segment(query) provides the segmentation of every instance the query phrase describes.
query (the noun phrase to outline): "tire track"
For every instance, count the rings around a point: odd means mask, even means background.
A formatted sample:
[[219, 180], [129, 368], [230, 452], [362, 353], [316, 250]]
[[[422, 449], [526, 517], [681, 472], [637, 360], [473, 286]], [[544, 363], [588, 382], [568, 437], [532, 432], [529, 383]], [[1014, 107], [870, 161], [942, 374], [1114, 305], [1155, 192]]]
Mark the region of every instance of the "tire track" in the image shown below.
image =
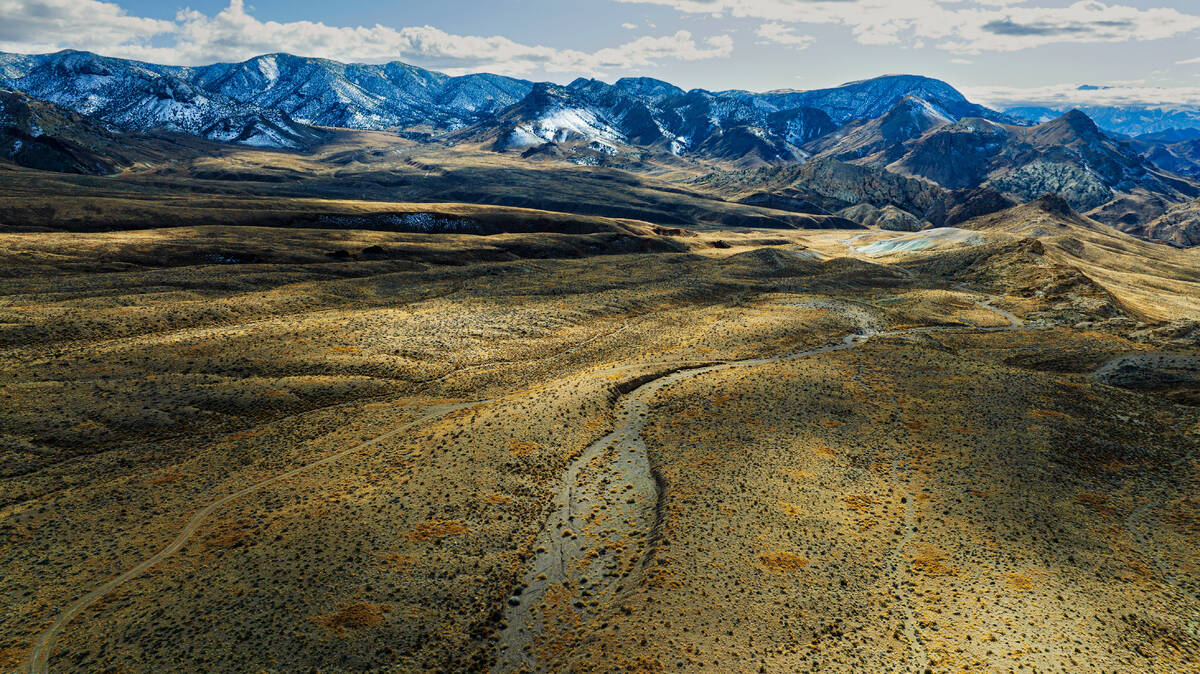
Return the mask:
[[95, 603], [109, 595], [123, 584], [140, 576], [182, 549], [214, 512], [231, 502], [277, 483], [299, 475], [318, 467], [333, 463], [349, 455], [393, 438], [419, 425], [442, 418], [456, 411], [494, 401], [489, 400], [433, 407], [426, 415], [376, 437], [312, 462], [231, 493], [209, 504], [194, 515], [176, 537], [167, 546], [122, 574], [94, 589], [63, 610], [49, 627], [40, 634], [32, 649], [23, 671], [33, 674], [45, 674], [48, 670], [48, 662], [58, 638], [67, 625]]

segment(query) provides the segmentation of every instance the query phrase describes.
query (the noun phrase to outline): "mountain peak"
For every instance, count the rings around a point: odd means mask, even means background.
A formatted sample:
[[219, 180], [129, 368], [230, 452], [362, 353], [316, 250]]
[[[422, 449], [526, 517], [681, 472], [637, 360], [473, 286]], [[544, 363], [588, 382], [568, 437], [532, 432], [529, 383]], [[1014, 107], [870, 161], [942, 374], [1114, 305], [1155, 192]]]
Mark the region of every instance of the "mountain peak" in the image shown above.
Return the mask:
[[1100, 129], [1088, 115], [1079, 109], [1072, 109], [1055, 120], [1051, 120], [1050, 124], [1057, 123], [1067, 126], [1081, 133], [1100, 133]]
[[838, 87], [801, 92], [768, 94], [761, 97], [782, 108], [804, 106], [823, 110], [838, 123], [878, 118], [886, 113], [907, 97], [916, 97], [928, 103], [951, 122], [963, 117], [979, 117], [1007, 123], [1011, 118], [968, 101], [962, 93], [944, 81], [918, 75], [886, 75], [847, 83]]
[[628, 77], [617, 80], [613, 87], [631, 94], [650, 98], [661, 99], [678, 96], [682, 96], [685, 92], [679, 87], [664, 81], [647, 77]]
[[1049, 141], [1065, 144], [1077, 139], [1090, 140], [1100, 140], [1106, 137], [1104, 133], [1088, 115], [1076, 108], [1059, 117], [1035, 128]]
[[902, 99], [885, 115], [885, 119], [903, 117], [908, 118], [919, 117], [930, 118], [949, 123], [954, 120], [938, 109], [930, 102], [916, 95], [907, 95]]
[[941, 81], [927, 76], [903, 73], [888, 73], [884, 74], [843, 83], [841, 86], [851, 86], [869, 82], [886, 81], [890, 80], [895, 81], [928, 81], [939, 82]]
[[917, 96], [906, 96], [884, 115], [876, 121], [868, 123], [868, 126], [877, 125], [885, 141], [895, 143], [917, 137], [933, 128], [952, 123], [953, 118], [930, 102]]
[[64, 76], [73, 75], [85, 75], [108, 76], [113, 74], [113, 70], [105, 63], [108, 59], [92, 52], [71, 50], [64, 50], [55, 54], [55, 69]]
[[908, 92], [902, 95], [916, 95], [924, 98], [935, 97], [940, 100], [956, 102], [967, 102], [966, 97], [951, 85], [941, 80], [925, 76], [905, 74], [890, 74], [843, 84], [842, 87], [868, 88], [872, 90], [891, 90]]
[[1078, 109], [1072, 109], [1060, 117], [1061, 120], [1073, 126], [1077, 125], [1081, 125], [1085, 128], [1097, 128], [1093, 120], [1085, 113]]

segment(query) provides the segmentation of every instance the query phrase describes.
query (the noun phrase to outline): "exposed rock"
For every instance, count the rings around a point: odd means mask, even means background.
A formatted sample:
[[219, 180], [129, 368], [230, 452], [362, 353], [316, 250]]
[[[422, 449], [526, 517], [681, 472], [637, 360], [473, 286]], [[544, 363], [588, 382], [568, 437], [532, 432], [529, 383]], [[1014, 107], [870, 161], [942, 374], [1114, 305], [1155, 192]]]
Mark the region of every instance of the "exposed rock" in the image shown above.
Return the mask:
[[1200, 321], [1182, 319], [1162, 324], [1142, 328], [1129, 333], [1128, 337], [1132, 340], [1155, 344], [1200, 348]]
[[936, 203], [925, 215], [925, 219], [939, 227], [951, 227], [975, 218], [1004, 210], [1013, 207], [1016, 203], [995, 190], [987, 188], [977, 188], [952, 191]]
[[1180, 247], [1187, 247], [1200, 245], [1200, 199], [1176, 207], [1144, 227], [1144, 235], [1151, 238], [1167, 242]]
[[926, 224], [916, 217], [909, 213], [889, 204], [879, 208], [866, 204], [860, 204], [837, 213], [841, 216], [868, 227], [875, 227], [886, 230], [894, 231], [913, 232], [921, 230]]
[[872, 120], [853, 123], [835, 134], [830, 134], [804, 147], [805, 151], [844, 161], [850, 161], [869, 158], [872, 164], [887, 164], [904, 154], [904, 142], [918, 137], [930, 130], [950, 123], [951, 119], [920, 98], [910, 96], [905, 98], [883, 116]]
[[9, 160], [21, 166], [48, 171], [94, 175], [105, 175], [117, 172], [121, 167], [131, 164], [132, 160], [122, 148], [123, 144], [119, 136], [97, 122], [50, 103], [35, 100], [22, 93], [0, 90], [0, 158]]
[[[953, 124], [938, 127], [904, 144], [904, 155], [888, 165], [889, 169], [930, 180], [950, 189], [989, 187], [1018, 201], [1025, 201], [1049, 192], [1060, 194], [1075, 210], [1088, 211], [1102, 207], [1117, 198], [1137, 193], [1142, 201], [1157, 199], [1175, 202], [1197, 194], [1197, 186], [1177, 176], [1166, 174], [1142, 157], [1132, 144], [1106, 136], [1084, 113], [1074, 111], [1034, 127], [1020, 127], [979, 119], [963, 119]], [[1135, 222], [1128, 225], [1144, 223], [1147, 212], [1124, 211], [1119, 217], [1130, 215]]]
[[1067, 163], [1044, 161], [1037, 161], [1022, 166], [992, 180], [989, 185], [998, 191], [1024, 201], [1049, 192], [1063, 196], [1076, 210], [1089, 210], [1105, 204], [1115, 196], [1113, 190], [1086, 168]]
[[937, 128], [912, 144], [905, 155], [890, 166], [895, 170], [905, 174], [922, 177], [949, 189], [962, 189], [978, 187], [987, 180], [1001, 147], [1011, 141], [1012, 129], [984, 120], [966, 119], [950, 125]]

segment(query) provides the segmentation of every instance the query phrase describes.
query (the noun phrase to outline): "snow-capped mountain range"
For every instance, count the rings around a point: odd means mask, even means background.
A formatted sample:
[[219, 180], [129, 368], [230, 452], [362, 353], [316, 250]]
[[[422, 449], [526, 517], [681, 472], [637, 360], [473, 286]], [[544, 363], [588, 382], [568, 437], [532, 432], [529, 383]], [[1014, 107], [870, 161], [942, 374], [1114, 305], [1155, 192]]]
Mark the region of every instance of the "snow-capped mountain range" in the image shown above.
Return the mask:
[[889, 112], [903, 99], [917, 100], [932, 115], [949, 122], [970, 116], [1018, 124], [1019, 120], [971, 103], [950, 85], [927, 77], [889, 76], [847, 84], [837, 88], [803, 92], [787, 91], [756, 93], [741, 91], [712, 92], [699, 89], [687, 92], [665, 82], [646, 78], [622, 79], [610, 85], [597, 80], [580, 79], [564, 87], [546, 84], [535, 85], [528, 98], [501, 114], [498, 123], [487, 122], [477, 131], [486, 134], [489, 126], [495, 129], [497, 149], [525, 148], [577, 138], [600, 143], [620, 142], [642, 146], [655, 146], [679, 155], [691, 153], [732, 159], [748, 155], [765, 160], [795, 160], [808, 156], [798, 147], [853, 122], [874, 119]]
[[947, 83], [919, 76], [888, 76], [823, 90], [766, 92], [685, 90], [651, 78], [626, 78], [611, 84], [582, 78], [564, 87], [487, 74], [454, 77], [397, 62], [378, 65], [352, 64], [273, 53], [238, 63], [191, 67], [169, 66], [105, 57], [87, 52], [65, 51], [41, 55], [0, 54], [0, 87], [20, 91], [126, 130], [163, 129], [245, 144], [293, 148], [305, 145], [313, 136], [305, 125], [377, 130], [426, 126], [436, 131], [454, 131], [483, 124], [508, 125], [506, 143], [521, 146], [561, 140], [567, 135], [585, 136], [594, 141], [655, 145], [676, 153], [752, 151], [770, 159], [800, 156], [794, 148], [851, 121], [879, 117], [907, 96], [921, 99], [938, 115], [954, 121], [967, 115], [1011, 123], [1015, 119], [971, 103]]
[[[748, 151], [765, 159], [790, 159], [804, 156], [796, 148], [843, 126], [882, 118], [906, 98], [919, 102], [929, 116], [952, 123], [968, 117], [1015, 125], [1041, 124], [1069, 111], [1045, 108], [1017, 108], [1001, 113], [973, 103], [946, 82], [914, 75], [890, 75], [812, 91], [688, 91], [652, 78], [624, 78], [612, 84], [582, 78], [564, 87], [483, 73], [454, 77], [398, 62], [382, 64], [354, 64], [282, 54], [266, 54], [242, 62], [190, 67], [160, 65], [68, 50], [51, 54], [29, 55], [0, 53], [0, 88], [17, 91], [98, 119], [117, 129], [136, 131], [161, 129], [243, 144], [299, 148], [315, 139], [309, 125], [371, 130], [423, 127], [435, 132], [455, 132], [473, 126], [492, 125], [508, 135], [495, 138], [502, 146], [527, 147], [579, 135], [593, 141], [657, 146], [675, 153]], [[1107, 132], [1132, 136], [1178, 128], [1200, 127], [1200, 111], [1121, 108], [1084, 109]]]
[[281, 54], [264, 55], [241, 63], [191, 67], [166, 66], [101, 56], [86, 52], [67, 51], [43, 55], [0, 54], [0, 85], [96, 118], [126, 131], [161, 129], [243, 144], [290, 148], [302, 147], [317, 136], [309, 126], [331, 126], [361, 129], [383, 129], [427, 124], [437, 128], [456, 128], [518, 101], [532, 89], [532, 83], [491, 75], [472, 75], [456, 78], [398, 63], [379, 65], [353, 65]]
[[[484, 74], [454, 77], [397, 62], [378, 65], [352, 64], [280, 54], [264, 55], [239, 63], [194, 67], [164, 66], [73, 51], [41, 55], [0, 54], [0, 86], [61, 110], [38, 113], [68, 119], [71, 113], [97, 128], [39, 138], [37, 148], [59, 143], [71, 148], [56, 165], [100, 168], [122, 164], [103, 131], [169, 131], [246, 145], [298, 150], [319, 143], [331, 127], [371, 130], [406, 129], [443, 143], [468, 143], [532, 158], [557, 157], [579, 164], [636, 165], [648, 156], [719, 160], [742, 168], [822, 160], [870, 168], [866, 180], [879, 181], [880, 171], [914, 178], [952, 190], [988, 189], [1020, 202], [1053, 191], [1076, 207], [1113, 224], [1133, 225], [1161, 215], [1180, 201], [1200, 195], [1200, 185], [1191, 176], [1200, 176], [1200, 139], [1178, 131], [1135, 139], [1109, 134], [1078, 110], [1044, 120], [1049, 112], [1022, 117], [973, 104], [946, 82], [914, 75], [890, 75], [814, 91], [688, 91], [652, 78], [624, 78], [613, 83], [581, 78], [565, 86]], [[9, 135], [26, 165], [36, 165], [30, 131], [14, 127]]]

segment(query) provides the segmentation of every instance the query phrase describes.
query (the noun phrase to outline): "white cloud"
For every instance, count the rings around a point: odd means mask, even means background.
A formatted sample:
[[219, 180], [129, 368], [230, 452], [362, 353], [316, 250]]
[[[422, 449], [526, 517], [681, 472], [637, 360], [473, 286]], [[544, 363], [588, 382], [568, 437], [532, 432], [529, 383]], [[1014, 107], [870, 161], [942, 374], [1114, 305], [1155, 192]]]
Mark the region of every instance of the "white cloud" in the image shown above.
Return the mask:
[[640, 27], [636, 24], [627, 22], [622, 24], [622, 28], [629, 30], [634, 30]]
[[1094, 106], [1139, 106], [1169, 109], [1200, 106], [1200, 87], [1156, 87], [1137, 82], [1124, 83], [1119, 82], [1098, 86], [1082, 86], [1075, 84], [1063, 84], [1039, 87], [986, 86], [976, 87], [962, 87], [962, 92], [973, 101], [995, 108], [1005, 108], [1023, 106], [1062, 108]]
[[687, 30], [664, 36], [643, 36], [619, 46], [591, 52], [519, 43], [501, 36], [457, 36], [431, 26], [388, 27], [382, 26], [337, 27], [310, 21], [281, 22], [261, 21], [247, 12], [243, 0], [230, 0], [229, 6], [212, 16], [188, 8], [179, 12], [173, 22], [128, 16], [118, 5], [97, 0], [0, 0], [0, 50], [30, 53], [52, 51], [63, 48], [88, 49], [110, 55], [176, 64], [197, 64], [218, 61], [240, 61], [260, 54], [280, 51], [347, 61], [372, 62], [404, 60], [454, 73], [483, 70], [508, 74], [522, 74], [535, 71], [601, 74], [610, 71], [632, 70], [655, 65], [662, 60], [696, 60], [728, 57], [733, 49], [732, 39], [723, 35], [698, 41]]
[[815, 38], [809, 35], [796, 34], [793, 28], [777, 22], [769, 22], [760, 25], [756, 31], [756, 35], [761, 39], [759, 44], [779, 44], [791, 47], [795, 49], [804, 49], [811, 45]]
[[170, 32], [174, 27], [173, 22], [130, 16], [119, 5], [95, 0], [0, 0], [0, 45], [19, 47], [24, 51], [45, 51], [69, 44], [77, 45], [81, 48], [98, 48], [115, 44], [144, 44], [154, 36]]
[[1078, 0], [1065, 7], [1044, 7], [1045, 0], [1030, 4], [1030, 0], [935, 0], [615, 0], [624, 3], [651, 4], [671, 7], [681, 12], [757, 19], [792, 24], [838, 24], [850, 27], [856, 40], [862, 44], [885, 45], [925, 40], [933, 47], [967, 55], [988, 51], [1015, 51], [1059, 42], [1093, 43], [1159, 39], [1200, 30], [1200, 16], [1168, 8], [1144, 9], [1094, 0]]
[[545, 67], [552, 70], [598, 72], [607, 70], [635, 68], [649, 66], [662, 59], [692, 61], [727, 57], [733, 52], [733, 39], [727, 35], [720, 35], [707, 38], [702, 46], [696, 42], [690, 32], [681, 30], [669, 36], [659, 37], [642, 37], [619, 47], [602, 49], [592, 53], [574, 52], [560, 52], [564, 57]]

